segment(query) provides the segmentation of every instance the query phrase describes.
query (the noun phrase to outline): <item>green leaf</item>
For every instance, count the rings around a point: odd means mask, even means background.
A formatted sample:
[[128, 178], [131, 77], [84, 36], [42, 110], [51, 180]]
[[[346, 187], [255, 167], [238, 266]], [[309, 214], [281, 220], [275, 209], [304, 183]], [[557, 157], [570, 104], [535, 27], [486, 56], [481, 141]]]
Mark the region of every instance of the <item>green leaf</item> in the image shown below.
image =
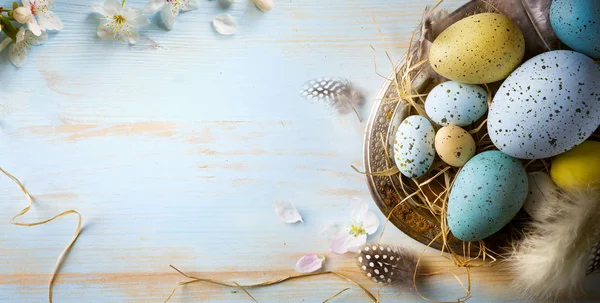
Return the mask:
[[0, 23], [3, 25], [2, 30], [6, 35], [16, 42], [16, 35], [18, 31], [13, 25], [11, 21], [6, 17], [5, 16], [0, 14]]
[[17, 2], [13, 2], [13, 10], [19, 7], [19, 4]]

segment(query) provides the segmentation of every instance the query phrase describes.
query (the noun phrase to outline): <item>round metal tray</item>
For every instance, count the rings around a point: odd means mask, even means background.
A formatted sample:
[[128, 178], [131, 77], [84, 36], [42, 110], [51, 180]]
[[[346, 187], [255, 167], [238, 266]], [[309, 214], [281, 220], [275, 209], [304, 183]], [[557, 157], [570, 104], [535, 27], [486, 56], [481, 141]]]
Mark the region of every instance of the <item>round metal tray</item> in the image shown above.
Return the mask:
[[[400, 124], [407, 115], [409, 109], [401, 102], [382, 102], [398, 95], [395, 88], [390, 81], [386, 81], [379, 91], [369, 116], [364, 141], [364, 166], [367, 173], [368, 186], [375, 202], [383, 213], [388, 216], [393, 208], [397, 206], [390, 218], [391, 223], [413, 239], [439, 250], [443, 249], [441, 239], [433, 241], [441, 232], [439, 218], [435, 218], [430, 212], [421, 207], [416, 206], [415, 201], [410, 199], [398, 207], [397, 205], [404, 199], [397, 194], [401, 191], [398, 176], [376, 176], [372, 173], [384, 171], [395, 165], [392, 154], [386, 155], [386, 150], [393, 154], [393, 135]], [[521, 220], [513, 220], [510, 225], [494, 235], [484, 240], [486, 247], [496, 251], [507, 244], [515, 233], [511, 232], [511, 228], [519, 228]], [[471, 1], [452, 13], [450, 17], [460, 17], [481, 9], [482, 4], [478, 1]], [[413, 84], [413, 88], [420, 93], [427, 93], [436, 83], [425, 77], [417, 77]], [[448, 244], [455, 252], [464, 252], [463, 242], [449, 235]], [[477, 253], [478, 249], [474, 244], [471, 248], [471, 253]], [[399, 68], [395, 68], [388, 78], [393, 80], [394, 74]], [[389, 147], [384, 149], [384, 144]]]

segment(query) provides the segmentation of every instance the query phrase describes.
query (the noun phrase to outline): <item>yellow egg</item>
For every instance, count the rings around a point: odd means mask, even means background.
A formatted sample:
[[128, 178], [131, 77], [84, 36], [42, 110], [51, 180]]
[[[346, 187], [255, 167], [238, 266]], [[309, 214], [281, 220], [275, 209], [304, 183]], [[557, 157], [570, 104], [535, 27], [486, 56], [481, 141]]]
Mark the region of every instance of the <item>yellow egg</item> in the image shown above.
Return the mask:
[[439, 129], [435, 137], [435, 148], [437, 153], [444, 162], [452, 166], [459, 167], [463, 166], [468, 160], [474, 156], [475, 152], [475, 143], [473, 138], [467, 131], [455, 125], [449, 125]]
[[584, 189], [591, 187], [600, 186], [600, 142], [594, 141], [586, 141], [581, 144], [566, 152], [555, 157], [552, 162], [551, 171], [551, 177], [558, 186], [566, 190], [579, 189]]
[[504, 79], [520, 64], [524, 56], [525, 46], [523, 34], [516, 24], [507, 17], [496, 13], [484, 13], [471, 16], [463, 19], [450, 26], [437, 37], [430, 48], [429, 61], [435, 71], [446, 78], [459, 82], [473, 84], [490, 83]]

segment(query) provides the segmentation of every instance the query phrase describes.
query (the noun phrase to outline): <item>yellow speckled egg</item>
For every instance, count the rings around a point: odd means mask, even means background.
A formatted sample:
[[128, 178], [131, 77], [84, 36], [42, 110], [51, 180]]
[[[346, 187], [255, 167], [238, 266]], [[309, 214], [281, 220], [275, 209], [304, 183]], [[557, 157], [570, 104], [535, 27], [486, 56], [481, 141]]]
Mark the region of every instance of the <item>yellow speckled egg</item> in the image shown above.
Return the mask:
[[555, 157], [552, 162], [551, 171], [551, 177], [558, 186], [566, 190], [579, 189], [585, 189], [589, 187], [593, 187], [600, 186], [600, 142], [594, 141], [586, 141], [581, 144], [566, 152]]
[[496, 13], [485, 13], [474, 15], [463, 19], [455, 23], [442, 32], [435, 40], [430, 48], [429, 61], [435, 71], [446, 78], [459, 82], [473, 84], [490, 83], [504, 79], [520, 64], [524, 56], [525, 46], [523, 34], [514, 22], [507, 17]]
[[435, 137], [435, 148], [437, 153], [444, 162], [452, 166], [459, 167], [463, 166], [467, 161], [475, 155], [475, 143], [473, 138], [467, 131], [455, 125], [449, 125], [439, 129]]

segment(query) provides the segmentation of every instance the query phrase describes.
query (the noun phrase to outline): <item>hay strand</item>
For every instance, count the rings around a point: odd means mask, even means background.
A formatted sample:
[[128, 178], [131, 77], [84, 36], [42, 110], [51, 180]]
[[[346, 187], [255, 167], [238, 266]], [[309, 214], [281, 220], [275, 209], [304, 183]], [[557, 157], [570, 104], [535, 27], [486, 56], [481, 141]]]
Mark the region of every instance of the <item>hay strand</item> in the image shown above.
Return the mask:
[[20, 180], [0, 167], [0, 171], [18, 185], [29, 202], [28, 206], [24, 208], [16, 215], [11, 219], [10, 223], [14, 225], [29, 227], [41, 225], [48, 223], [58, 218], [71, 214], [75, 214], [78, 218], [76, 230], [70, 241], [57, 258], [51, 277], [48, 284], [48, 302], [52, 303], [53, 293], [53, 288], [56, 277], [65, 258], [68, 254], [81, 232], [82, 220], [82, 216], [76, 210], [68, 210], [43, 221], [27, 223], [17, 221], [18, 218], [26, 214], [32, 208], [34, 199], [27, 190]]
[[[191, 284], [203, 282], [231, 288], [239, 288], [253, 300], [257, 302], [255, 298], [248, 292], [247, 288], [264, 287], [274, 285], [293, 280], [324, 275], [334, 275], [351, 283], [359, 287], [369, 298], [372, 302], [377, 303], [378, 299], [367, 289], [363, 285], [342, 273], [337, 271], [327, 271], [321, 272], [292, 275], [274, 280], [271, 280], [253, 284], [241, 285], [236, 282], [231, 282], [231, 283], [205, 278], [196, 277], [185, 273], [172, 265], [170, 265], [171, 268], [186, 278], [191, 280], [179, 282], [177, 287], [174, 288], [164, 302], [167, 303], [173, 296], [179, 287]], [[347, 290], [346, 289], [327, 299], [330, 300]]]

